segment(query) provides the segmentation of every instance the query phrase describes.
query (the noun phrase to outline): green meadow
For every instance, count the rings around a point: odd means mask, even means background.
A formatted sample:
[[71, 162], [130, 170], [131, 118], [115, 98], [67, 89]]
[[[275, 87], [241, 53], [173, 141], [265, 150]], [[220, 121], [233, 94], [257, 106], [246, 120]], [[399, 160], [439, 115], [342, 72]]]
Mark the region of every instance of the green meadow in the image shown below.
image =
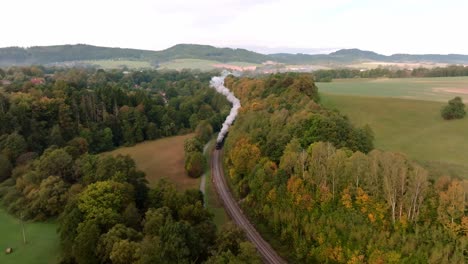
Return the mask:
[[[60, 256], [59, 238], [57, 232], [57, 224], [53, 222], [25, 222], [24, 227], [26, 239], [26, 244], [23, 243], [22, 227], [20, 220], [8, 214], [5, 210], [0, 208], [0, 250], [2, 251], [0, 254], [0, 264], [26, 264], [30, 263], [39, 264], [49, 264], [58, 263]], [[3, 252], [9, 247], [13, 248], [13, 253], [7, 255]]]
[[[178, 59], [162, 63], [159, 65], [160, 69], [171, 69], [175, 70], [190, 69], [197, 69], [203, 71], [208, 71], [216, 69], [215, 65], [218, 65], [225, 64], [220, 62], [216, 61], [209, 60], [195, 59]], [[234, 66], [244, 67], [249, 66], [261, 66], [258, 64], [243, 62], [227, 62], [226, 64]]]
[[390, 79], [386, 78], [370, 79], [348, 79], [334, 80], [329, 83], [317, 83], [320, 92], [330, 94], [336, 94], [360, 96], [381, 97], [389, 97], [409, 99], [433, 101], [446, 101], [456, 96], [460, 96], [466, 101], [468, 101], [468, 77], [444, 77], [442, 78], [400, 78]]
[[155, 68], [148, 61], [128, 60], [89, 60], [85, 61], [82, 61], [83, 63], [95, 65], [98, 67], [105, 69], [116, 69], [126, 67], [132, 69]]
[[[401, 152], [429, 168], [433, 176], [439, 176], [443, 174], [468, 178], [468, 119], [447, 121], [442, 119], [440, 115], [440, 109], [445, 104], [441, 102], [379, 97], [369, 97], [345, 95], [321, 94], [323, 104], [330, 108], [338, 109], [342, 113], [348, 116], [353, 123], [359, 126], [369, 124], [375, 134], [375, 147], [379, 149]], [[321, 85], [319, 83], [319, 89], [324, 90]], [[394, 94], [399, 94], [397, 90]]]

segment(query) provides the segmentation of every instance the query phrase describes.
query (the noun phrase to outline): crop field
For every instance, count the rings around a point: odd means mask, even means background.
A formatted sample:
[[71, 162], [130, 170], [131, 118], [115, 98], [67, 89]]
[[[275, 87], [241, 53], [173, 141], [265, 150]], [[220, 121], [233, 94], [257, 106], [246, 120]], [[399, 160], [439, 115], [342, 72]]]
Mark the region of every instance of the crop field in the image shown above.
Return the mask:
[[150, 186], [156, 184], [160, 179], [165, 178], [169, 181], [174, 183], [179, 190], [193, 189], [199, 189], [200, 179], [194, 179], [186, 175], [184, 168], [184, 141], [188, 138], [193, 137], [193, 133], [187, 135], [170, 137], [141, 143], [131, 147], [122, 147], [110, 152], [105, 153], [104, 155], [116, 155], [120, 154], [125, 155], [130, 155], [135, 161], [138, 169], [139, 169], [146, 173], [146, 178], [148, 179]]
[[[0, 250], [2, 251], [0, 254], [0, 263], [5, 264], [31, 263], [40, 264], [58, 263], [60, 256], [59, 238], [56, 231], [57, 225], [52, 222], [33, 223], [27, 222], [24, 225], [27, 242], [25, 245], [23, 242], [23, 238], [20, 220], [10, 215], [0, 208]], [[4, 250], [9, 247], [13, 248], [13, 254], [5, 255]]]
[[86, 61], [81, 61], [84, 63], [95, 65], [104, 69], [113, 69], [126, 67], [132, 69], [153, 68], [153, 67], [148, 61], [144, 61], [122, 60], [88, 60]]
[[445, 121], [440, 117], [440, 110], [444, 103], [431, 101], [412, 100], [393, 98], [348, 96], [327, 94], [322, 94], [322, 103], [329, 108], [335, 108], [350, 118], [351, 122], [359, 126], [369, 124], [375, 135], [375, 147], [379, 149], [401, 152], [418, 161], [430, 169], [434, 176], [442, 174], [464, 177], [468, 177], [468, 155], [466, 155], [468, 148], [468, 119]]
[[386, 78], [372, 79], [348, 79], [334, 80], [329, 83], [317, 83], [320, 92], [330, 94], [338, 94], [360, 96], [383, 97], [391, 97], [409, 99], [433, 101], [446, 101], [456, 96], [462, 97], [464, 101], [468, 101], [468, 77], [445, 77], [443, 78], [404, 78], [390, 79]]

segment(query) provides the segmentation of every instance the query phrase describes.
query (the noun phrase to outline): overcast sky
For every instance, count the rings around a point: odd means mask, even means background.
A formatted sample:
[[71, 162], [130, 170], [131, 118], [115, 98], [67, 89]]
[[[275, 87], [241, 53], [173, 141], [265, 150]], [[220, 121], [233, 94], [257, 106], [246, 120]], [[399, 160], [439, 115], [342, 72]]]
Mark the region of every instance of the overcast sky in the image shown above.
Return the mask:
[[468, 54], [468, 0], [395, 0], [391, 1], [369, 0], [232, 0], [171, 0], [165, 1], [149, 0], [5, 0], [1, 4], [0, 22], [1, 28], [0, 47], [13, 46], [30, 46], [83, 43], [101, 46], [161, 50], [179, 43], [189, 43], [206, 44], [222, 47], [243, 47], [263, 52], [297, 52], [312, 53], [316, 51], [324, 52], [341, 48], [359, 48], [389, 55], [393, 53], [457, 53]]

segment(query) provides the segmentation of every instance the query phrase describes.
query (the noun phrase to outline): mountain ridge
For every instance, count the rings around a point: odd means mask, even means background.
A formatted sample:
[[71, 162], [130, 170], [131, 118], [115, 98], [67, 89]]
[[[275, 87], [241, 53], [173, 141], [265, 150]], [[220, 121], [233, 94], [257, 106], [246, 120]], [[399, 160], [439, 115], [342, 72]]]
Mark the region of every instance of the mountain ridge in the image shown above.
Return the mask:
[[119, 59], [148, 61], [154, 65], [178, 59], [198, 59], [216, 61], [223, 63], [236, 61], [260, 64], [269, 61], [287, 64], [334, 65], [346, 65], [355, 63], [370, 62], [401, 63], [415, 63], [419, 62], [455, 64], [468, 64], [468, 55], [458, 54], [410, 54], [398, 53], [387, 56], [371, 51], [356, 49], [343, 49], [327, 54], [278, 53], [270, 54], [263, 54], [240, 48], [216, 47], [210, 45], [190, 44], [178, 44], [164, 50], [158, 51], [112, 47], [103, 47], [84, 44], [76, 44], [72, 45], [34, 46], [29, 48], [15, 47], [0, 48], [0, 66], [7, 66], [39, 64], [49, 64], [73, 61], [98, 60], [119, 60]]

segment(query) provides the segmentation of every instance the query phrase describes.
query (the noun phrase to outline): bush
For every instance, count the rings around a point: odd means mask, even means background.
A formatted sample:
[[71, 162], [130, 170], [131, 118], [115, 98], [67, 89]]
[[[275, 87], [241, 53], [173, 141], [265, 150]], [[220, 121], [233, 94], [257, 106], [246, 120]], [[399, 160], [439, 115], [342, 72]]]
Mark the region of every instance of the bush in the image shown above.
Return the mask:
[[466, 114], [465, 107], [460, 97], [456, 97], [453, 99], [448, 101], [448, 105], [446, 105], [443, 109], [442, 107], [441, 114], [442, 116], [445, 120], [460, 119], [464, 118]]

